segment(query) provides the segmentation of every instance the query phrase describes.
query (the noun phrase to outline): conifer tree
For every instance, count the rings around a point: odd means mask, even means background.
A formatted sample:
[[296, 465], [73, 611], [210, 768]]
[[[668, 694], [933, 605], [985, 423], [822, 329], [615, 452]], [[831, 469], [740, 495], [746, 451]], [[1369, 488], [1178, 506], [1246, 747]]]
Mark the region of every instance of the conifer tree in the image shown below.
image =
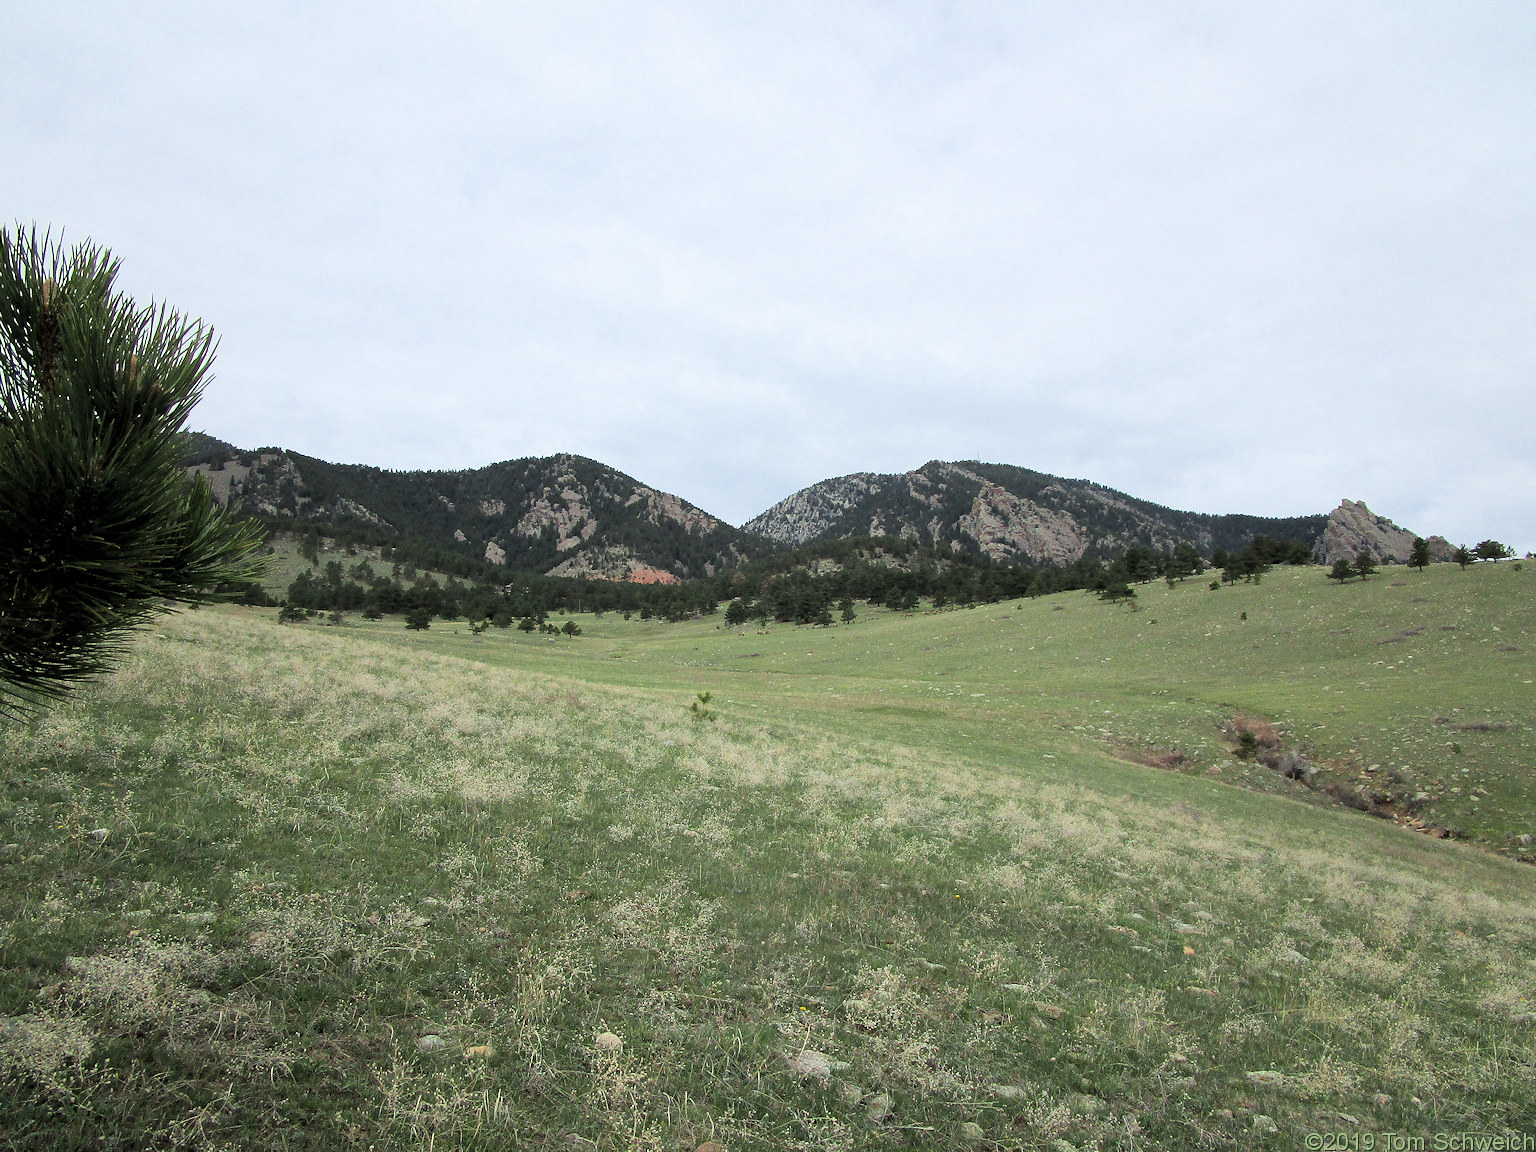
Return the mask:
[[1489, 538], [1477, 544], [1473, 550], [1474, 554], [1480, 559], [1496, 562], [1500, 560], [1514, 555], [1513, 550], [1509, 549], [1500, 542]]
[[261, 532], [217, 505], [205, 481], [190, 479], [181, 462], [185, 423], [208, 381], [216, 343], [210, 329], [161, 305], [140, 307], [113, 288], [120, 262], [89, 241], [66, 250], [61, 240], [20, 229], [0, 229], [0, 714], [19, 716], [113, 666], [131, 628], [166, 610], [166, 603], [196, 603], [217, 598], [217, 585], [256, 578], [262, 569], [252, 554]]
[[1419, 568], [1422, 572], [1427, 566], [1431, 559], [1429, 543], [1423, 538], [1416, 537], [1412, 546], [1408, 563], [1411, 566]]

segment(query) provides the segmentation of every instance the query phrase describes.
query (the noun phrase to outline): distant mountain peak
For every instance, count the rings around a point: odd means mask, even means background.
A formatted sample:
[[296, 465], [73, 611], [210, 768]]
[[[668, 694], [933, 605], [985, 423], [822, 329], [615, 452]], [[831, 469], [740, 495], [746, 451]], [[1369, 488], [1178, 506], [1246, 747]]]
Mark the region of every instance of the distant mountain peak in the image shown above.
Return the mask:
[[204, 435], [189, 440], [187, 465], [207, 478], [218, 500], [275, 523], [316, 524], [363, 533], [381, 540], [406, 539], [512, 569], [660, 583], [708, 574], [766, 550], [766, 545], [676, 496], [644, 484], [598, 461], [567, 453], [503, 461], [473, 470], [395, 472], [369, 466], [336, 464], [282, 449], [246, 451]]
[[1328, 519], [1321, 515], [1286, 518], [1210, 515], [1172, 510], [1088, 481], [1067, 479], [1009, 465], [933, 460], [910, 472], [895, 474], [857, 473], [825, 480], [798, 491], [747, 522], [743, 529], [791, 546], [850, 535], [900, 535], [934, 546], [974, 552], [997, 561], [1068, 564], [1088, 553], [1107, 554], [1135, 545], [1166, 549], [1186, 540], [1208, 553], [1216, 547], [1239, 548], [1256, 532], [1313, 545], [1323, 534]]

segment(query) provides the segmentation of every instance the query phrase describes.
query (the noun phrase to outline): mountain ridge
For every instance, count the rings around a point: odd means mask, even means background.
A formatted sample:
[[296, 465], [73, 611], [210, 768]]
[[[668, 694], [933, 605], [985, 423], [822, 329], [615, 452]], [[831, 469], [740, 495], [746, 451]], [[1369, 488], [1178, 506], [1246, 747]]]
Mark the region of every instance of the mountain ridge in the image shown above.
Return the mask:
[[994, 561], [1069, 564], [1086, 555], [1107, 555], [1135, 545], [1165, 550], [1187, 541], [1208, 555], [1216, 548], [1239, 549], [1256, 533], [1315, 547], [1326, 533], [1328, 514], [1285, 518], [1185, 512], [1158, 505], [1091, 481], [1067, 479], [1014, 466], [971, 461], [949, 462], [934, 460], [904, 474], [855, 473], [825, 480], [798, 491], [745, 523], [742, 529], [791, 545], [850, 535], [897, 535], [982, 555]]
[[318, 525], [382, 542], [411, 539], [498, 567], [560, 575], [671, 583], [734, 566], [774, 548], [672, 494], [660, 491], [600, 462], [572, 454], [505, 460], [474, 469], [396, 472], [368, 465], [336, 464], [279, 447], [245, 450], [199, 433], [190, 442], [185, 464], [208, 480], [219, 502], [278, 526]]
[[[992, 562], [1064, 566], [1142, 546], [1165, 552], [1187, 542], [1208, 556], [1218, 549], [1238, 551], [1256, 534], [1305, 545], [1324, 564], [1367, 547], [1381, 560], [1405, 563], [1414, 535], [1350, 499], [1331, 512], [1287, 518], [1174, 510], [1088, 480], [1068, 479], [1012, 465], [932, 460], [906, 473], [854, 472], [803, 487], [738, 527], [596, 460], [568, 453], [501, 461], [473, 469], [394, 471], [367, 465], [337, 464], [281, 448], [241, 449], [200, 432], [189, 437], [186, 465], [207, 479], [218, 501], [273, 524], [329, 528], [380, 543], [415, 541], [497, 568], [564, 576], [670, 583], [708, 575], [787, 548], [851, 537], [896, 536]], [[1434, 560], [1449, 559], [1451, 548], [1441, 537], [1430, 537]]]

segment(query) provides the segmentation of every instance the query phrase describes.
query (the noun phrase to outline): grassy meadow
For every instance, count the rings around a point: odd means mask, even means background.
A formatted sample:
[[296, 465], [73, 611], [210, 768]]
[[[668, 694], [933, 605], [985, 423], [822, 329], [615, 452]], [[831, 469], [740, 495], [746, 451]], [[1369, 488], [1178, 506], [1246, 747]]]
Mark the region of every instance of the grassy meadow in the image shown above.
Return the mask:
[[[1258, 585], [1141, 587], [1136, 612], [1077, 595], [905, 616], [861, 607], [857, 623], [822, 629], [577, 618], [584, 635], [558, 638], [439, 622], [420, 634], [392, 622], [278, 626], [271, 608], [182, 612], [141, 633], [124, 668], [28, 726], [0, 729], [0, 1141], [10, 1148], [1055, 1149], [1298, 1148], [1308, 1133], [1532, 1132], [1536, 1119], [1536, 874], [1525, 862], [1533, 817], [1532, 572], [1506, 564], [1400, 572], [1337, 588], [1314, 569], [1275, 570]], [[1320, 766], [1312, 788], [1232, 754], [1238, 718]], [[1338, 802], [1380, 794], [1400, 819], [1455, 833], [1442, 840]]]

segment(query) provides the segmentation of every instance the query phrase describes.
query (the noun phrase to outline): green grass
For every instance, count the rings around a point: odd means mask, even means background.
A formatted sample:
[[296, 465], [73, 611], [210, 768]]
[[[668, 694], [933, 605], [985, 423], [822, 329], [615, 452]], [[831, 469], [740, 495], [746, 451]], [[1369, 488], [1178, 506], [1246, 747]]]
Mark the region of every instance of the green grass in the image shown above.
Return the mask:
[[820, 718], [861, 739], [897, 738], [1007, 759], [1023, 747], [1088, 755], [1105, 752], [1150, 758], [1178, 748], [1192, 758], [1186, 772], [1220, 767], [1223, 780], [1310, 800], [1325, 798], [1262, 767], [1234, 763], [1224, 727], [1239, 713], [1277, 721], [1292, 746], [1324, 768], [1315, 784], [1339, 781], [1390, 793], [1426, 825], [1448, 828], [1493, 850], [1519, 856], [1520, 835], [1536, 835], [1536, 688], [1536, 573], [1505, 563], [1463, 571], [1445, 564], [1420, 572], [1393, 569], [1364, 583], [1334, 586], [1315, 568], [1275, 570], [1256, 585], [1240, 584], [1211, 592], [1204, 581], [1141, 587], [1134, 613], [1079, 594], [904, 617], [870, 608], [850, 627], [723, 628], [718, 617], [679, 626], [576, 615], [585, 635], [576, 641], [495, 631], [475, 638], [461, 622], [411, 635], [391, 621], [359, 628], [369, 639], [613, 685], [721, 693], [720, 707], [744, 715]]
[[[1529, 574], [1502, 565], [1327, 586], [1315, 570], [1275, 572], [1258, 586], [1143, 588], [1137, 613], [1074, 595], [904, 618], [870, 609], [852, 627], [743, 629], [585, 618], [576, 640], [446, 625], [276, 626], [273, 609], [182, 613], [143, 635], [123, 671], [29, 727], [1, 732], [0, 1136], [16, 1148], [698, 1148], [1095, 1148], [1298, 1147], [1305, 1132], [1529, 1131], [1536, 1120], [1532, 871], [1500, 855], [1531, 822]], [[1342, 782], [1372, 763], [1441, 794], [1422, 808], [1481, 842], [1438, 841], [1337, 805], [1232, 755], [1221, 726], [1239, 712], [1273, 720]], [[1176, 746], [1194, 759], [1185, 773], [1135, 764]], [[708, 690], [716, 721], [692, 720], [688, 705]], [[1450, 731], [1485, 718], [1510, 728]]]

